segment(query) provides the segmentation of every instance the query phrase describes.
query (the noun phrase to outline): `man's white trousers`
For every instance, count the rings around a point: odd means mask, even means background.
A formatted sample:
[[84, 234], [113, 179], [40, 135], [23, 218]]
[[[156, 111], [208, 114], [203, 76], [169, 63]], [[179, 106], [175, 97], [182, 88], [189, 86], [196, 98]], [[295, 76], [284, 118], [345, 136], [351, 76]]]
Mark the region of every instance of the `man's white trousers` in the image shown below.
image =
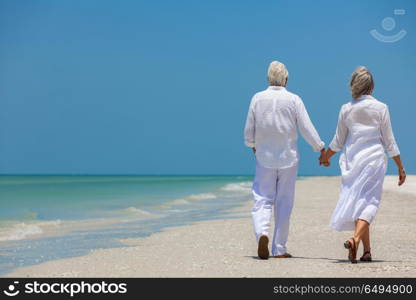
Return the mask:
[[268, 168], [264, 167], [257, 162], [256, 167], [255, 179], [253, 183], [252, 190], [254, 197], [254, 205], [252, 211], [255, 235], [258, 242], [261, 235], [269, 236], [269, 231], [273, 205], [274, 207], [274, 219], [275, 221], [274, 234], [272, 242], [272, 256], [282, 255], [287, 252], [286, 243], [288, 238], [290, 217], [293, 206], [298, 165], [292, 167], [281, 169]]

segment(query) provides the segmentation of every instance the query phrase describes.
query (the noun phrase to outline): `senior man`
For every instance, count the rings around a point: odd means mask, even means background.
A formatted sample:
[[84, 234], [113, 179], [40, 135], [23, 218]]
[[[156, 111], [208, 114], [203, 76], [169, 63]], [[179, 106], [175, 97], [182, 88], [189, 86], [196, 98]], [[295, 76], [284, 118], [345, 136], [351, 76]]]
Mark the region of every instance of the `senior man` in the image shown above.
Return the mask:
[[258, 256], [262, 259], [269, 259], [268, 238], [273, 205], [275, 225], [272, 246], [272, 257], [287, 258], [291, 257], [286, 248], [289, 230], [289, 222], [293, 204], [299, 157], [297, 149], [297, 129], [316, 152], [321, 152], [320, 163], [327, 164], [324, 153], [325, 151], [324, 144], [321, 140], [308, 115], [307, 111], [300, 97], [288, 91], [285, 87], [288, 80], [288, 72], [284, 64], [274, 60], [270, 65], [268, 71], [269, 86], [266, 90], [256, 93], [251, 100], [244, 132], [245, 144], [253, 149], [256, 159], [256, 169], [252, 190], [254, 197], [254, 205], [252, 212], [255, 233], [258, 244]]

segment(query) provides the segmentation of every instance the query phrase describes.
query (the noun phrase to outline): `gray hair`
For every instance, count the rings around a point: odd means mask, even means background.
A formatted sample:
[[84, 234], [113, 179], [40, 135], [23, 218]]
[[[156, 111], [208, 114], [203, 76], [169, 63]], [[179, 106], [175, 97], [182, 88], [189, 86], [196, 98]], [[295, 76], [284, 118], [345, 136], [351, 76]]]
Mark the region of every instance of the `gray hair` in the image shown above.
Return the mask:
[[283, 63], [276, 61], [274, 61], [270, 63], [268, 70], [268, 80], [270, 85], [273, 86], [285, 86], [287, 82], [288, 76], [288, 72], [285, 65]]
[[362, 96], [365, 95], [370, 95], [372, 92], [374, 88], [374, 83], [372, 75], [368, 70], [366, 67], [360, 66], [355, 69], [355, 70], [352, 74], [350, 85], [353, 99], [357, 99]]

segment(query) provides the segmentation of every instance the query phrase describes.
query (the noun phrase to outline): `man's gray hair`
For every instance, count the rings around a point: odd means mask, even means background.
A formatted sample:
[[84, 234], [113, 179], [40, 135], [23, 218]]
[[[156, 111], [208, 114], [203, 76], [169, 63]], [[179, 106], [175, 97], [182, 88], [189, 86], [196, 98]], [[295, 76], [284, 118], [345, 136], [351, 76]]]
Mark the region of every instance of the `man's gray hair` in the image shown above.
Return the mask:
[[370, 95], [372, 92], [374, 88], [374, 83], [372, 75], [368, 70], [367, 68], [363, 66], [358, 66], [352, 74], [350, 85], [353, 99], [357, 99], [362, 96], [365, 95]]
[[285, 65], [283, 63], [276, 61], [274, 61], [270, 63], [268, 70], [268, 80], [270, 85], [273, 86], [285, 86], [287, 82], [288, 76], [288, 72]]

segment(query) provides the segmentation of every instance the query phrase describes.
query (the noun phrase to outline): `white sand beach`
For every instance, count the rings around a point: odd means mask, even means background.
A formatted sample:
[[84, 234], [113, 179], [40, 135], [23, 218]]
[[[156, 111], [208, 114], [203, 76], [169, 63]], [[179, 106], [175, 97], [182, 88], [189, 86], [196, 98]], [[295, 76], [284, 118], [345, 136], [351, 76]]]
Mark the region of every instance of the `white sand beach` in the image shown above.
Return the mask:
[[[335, 232], [328, 227], [329, 220], [338, 198], [340, 177], [314, 177], [298, 181], [294, 208], [291, 221], [288, 250], [295, 258], [261, 260], [257, 259], [257, 249], [254, 237], [250, 212], [252, 201], [233, 211], [234, 218], [200, 222], [189, 226], [173, 227], [145, 238], [122, 240], [129, 246], [124, 248], [98, 249], [84, 256], [46, 262], [42, 264], [19, 268], [5, 276], [12, 277], [416, 277], [416, 188], [416, 176], [408, 176], [406, 184], [399, 189], [396, 176], [386, 176], [383, 198], [379, 212], [371, 228], [373, 262], [353, 265], [346, 260], [347, 252], [343, 247], [343, 242], [353, 233], [349, 232]], [[363, 252], [360, 247], [359, 256]]]

